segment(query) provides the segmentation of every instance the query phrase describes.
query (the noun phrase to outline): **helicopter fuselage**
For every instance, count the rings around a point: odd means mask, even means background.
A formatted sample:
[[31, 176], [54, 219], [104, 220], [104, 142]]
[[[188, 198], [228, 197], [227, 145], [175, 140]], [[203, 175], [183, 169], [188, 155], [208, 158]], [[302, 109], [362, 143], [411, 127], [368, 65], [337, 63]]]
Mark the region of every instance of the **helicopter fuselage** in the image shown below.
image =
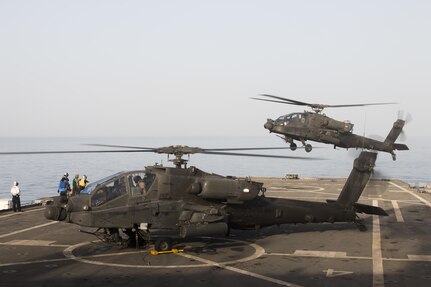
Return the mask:
[[[60, 198], [55, 198], [53, 203], [47, 205], [45, 215], [48, 219], [63, 221], [89, 227], [127, 230], [129, 235], [134, 230], [141, 230], [154, 234], [160, 232], [169, 233], [171, 238], [188, 238], [198, 236], [221, 235], [227, 234], [230, 228], [239, 229], [257, 228], [288, 223], [351, 222], [356, 221], [356, 212], [362, 212], [356, 203], [369, 178], [375, 159], [375, 154], [369, 153], [363, 155], [361, 159], [356, 160], [351, 174], [337, 201], [317, 202], [266, 197], [263, 184], [247, 178], [226, 177], [207, 173], [194, 167], [184, 168], [169, 168], [158, 166], [148, 167], [143, 171], [121, 172], [89, 185], [79, 194], [69, 198], [68, 202], [61, 202]], [[138, 184], [144, 181], [144, 185]]]
[[[353, 134], [353, 124], [347, 121], [338, 121], [328, 117], [323, 114], [308, 112], [303, 113], [294, 113], [279, 117], [277, 120], [268, 119], [264, 126], [267, 129], [271, 132], [283, 135], [283, 139], [287, 142], [291, 144], [292, 149], [296, 149], [296, 145], [294, 145], [294, 140], [301, 141], [304, 145], [306, 140], [335, 145], [333, 147], [352, 148], [363, 148], [373, 150], [388, 152], [392, 154], [395, 149], [409, 149], [404, 145], [394, 143], [404, 125], [404, 121], [400, 120], [396, 121], [391, 132], [393, 135], [383, 142], [366, 137]], [[307, 151], [311, 151], [311, 145]]]

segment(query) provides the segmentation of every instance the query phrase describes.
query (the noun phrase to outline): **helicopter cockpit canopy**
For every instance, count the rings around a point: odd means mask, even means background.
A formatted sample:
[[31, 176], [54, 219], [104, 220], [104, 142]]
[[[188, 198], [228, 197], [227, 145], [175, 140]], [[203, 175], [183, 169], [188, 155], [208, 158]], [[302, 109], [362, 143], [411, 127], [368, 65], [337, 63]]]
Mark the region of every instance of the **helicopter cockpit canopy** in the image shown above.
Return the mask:
[[132, 196], [144, 196], [152, 184], [155, 178], [155, 174], [149, 174], [144, 171], [134, 171], [132, 172], [120, 172], [89, 184], [85, 189], [79, 193], [82, 194], [90, 195], [91, 199], [91, 206], [99, 206], [113, 199], [128, 193]]
[[289, 122], [299, 120], [303, 117], [303, 114], [301, 113], [289, 113], [291, 114], [284, 115], [277, 118], [276, 123], [287, 124]]
[[101, 185], [118, 176], [124, 172], [119, 172], [117, 173], [101, 179], [97, 181], [89, 183], [86, 187], [86, 188], [81, 191], [80, 194], [91, 194], [97, 186]]

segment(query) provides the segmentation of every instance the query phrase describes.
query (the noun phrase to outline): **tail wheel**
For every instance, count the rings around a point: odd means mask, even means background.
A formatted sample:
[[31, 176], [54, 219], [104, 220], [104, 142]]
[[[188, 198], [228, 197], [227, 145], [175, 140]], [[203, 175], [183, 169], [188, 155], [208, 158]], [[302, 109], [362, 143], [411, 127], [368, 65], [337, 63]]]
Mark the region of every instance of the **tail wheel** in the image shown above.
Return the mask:
[[173, 243], [172, 245], [172, 240], [169, 238], [159, 238], [155, 243], [155, 250], [158, 251], [168, 251], [172, 249]]

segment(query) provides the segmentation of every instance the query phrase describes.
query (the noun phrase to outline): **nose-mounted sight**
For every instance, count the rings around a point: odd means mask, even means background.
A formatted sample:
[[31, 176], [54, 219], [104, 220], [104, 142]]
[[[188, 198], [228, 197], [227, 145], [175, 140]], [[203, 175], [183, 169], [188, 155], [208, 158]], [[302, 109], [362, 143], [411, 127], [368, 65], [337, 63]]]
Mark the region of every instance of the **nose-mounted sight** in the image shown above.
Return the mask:
[[274, 121], [271, 119], [267, 119], [267, 121], [264, 125], [264, 128], [270, 131], [272, 131], [272, 130], [274, 127]]

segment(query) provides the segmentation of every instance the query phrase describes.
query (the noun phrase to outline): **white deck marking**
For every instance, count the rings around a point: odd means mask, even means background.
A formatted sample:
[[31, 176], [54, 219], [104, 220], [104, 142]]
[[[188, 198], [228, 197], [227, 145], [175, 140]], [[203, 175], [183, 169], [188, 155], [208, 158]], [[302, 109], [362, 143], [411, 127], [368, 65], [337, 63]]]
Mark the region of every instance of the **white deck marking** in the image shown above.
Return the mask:
[[[362, 256], [344, 256], [344, 252], [336, 252], [334, 257], [328, 257], [327, 254], [321, 254], [324, 256], [319, 256], [317, 252], [313, 251], [310, 252], [313, 252], [308, 255], [304, 253], [298, 252], [300, 253], [267, 253], [264, 255], [271, 256], [276, 256], [299, 257], [315, 257], [340, 259], [344, 259], [367, 260], [373, 260], [373, 258], [372, 257]], [[407, 258], [389, 258], [383, 257], [382, 260], [385, 261], [399, 261], [412, 262], [416, 261], [423, 262], [431, 262], [431, 255], [407, 255]]]
[[14, 216], [16, 216], [26, 214], [32, 212], [43, 210], [45, 208], [37, 208], [39, 209], [27, 210], [22, 213], [20, 212], [16, 212], [9, 214], [1, 216], [0, 215], [0, 219], [3, 218]]
[[71, 246], [69, 245], [65, 245], [53, 244], [57, 241], [36, 240], [22, 240], [16, 239], [18, 240], [14, 240], [3, 243], [0, 243], [0, 245], [9, 245], [28, 246], [42, 246], [57, 247], [61, 247], [65, 248]]
[[415, 197], [428, 206], [431, 207], [431, 202], [430, 202], [418, 195], [413, 192], [402, 187], [390, 181], [389, 183], [393, 185], [394, 186], [395, 186], [401, 190], [402, 190], [407, 193], [408, 193], [413, 196]]
[[[63, 250], [63, 254], [68, 258], [78, 261], [90, 264], [102, 266], [121, 267], [131, 268], [154, 269], [159, 269], [164, 268], [168, 269], [189, 268], [193, 268], [210, 267], [215, 265], [206, 263], [202, 264], [198, 264], [172, 265], [143, 265], [121, 264], [92, 260], [94, 258], [109, 256], [115, 256], [133, 254], [137, 252], [114, 253], [99, 255], [81, 256], [83, 257], [76, 256], [72, 253], [75, 249], [92, 243], [93, 242], [83, 242], [78, 244], [71, 246]], [[237, 242], [242, 243], [251, 247], [255, 249], [255, 252], [251, 255], [247, 257], [221, 262], [217, 262], [217, 264], [222, 265], [228, 265], [242, 263], [254, 260], [264, 255], [265, 251], [262, 247], [254, 243], [233, 239], [229, 239], [225, 238], [224, 240], [233, 242]], [[210, 237], [200, 237], [203, 238], [212, 238]], [[142, 251], [147, 253], [148, 251]]]
[[264, 255], [273, 256], [279, 256], [300, 257], [313, 257], [324, 258], [345, 259], [355, 259], [366, 260], [370, 260], [373, 258], [369, 257], [353, 256], [348, 256], [347, 257], [346, 252], [322, 251], [312, 251], [308, 250], [306, 251], [302, 250], [298, 250], [293, 253], [267, 253]]
[[[372, 242], [372, 252], [373, 274], [373, 287], [384, 287], [384, 273], [382, 256], [381, 243], [380, 226], [379, 215], [373, 215], [373, 219]], [[378, 207], [378, 201], [373, 199], [373, 206]]]
[[327, 269], [329, 270], [324, 270], [322, 271], [326, 273], [326, 277], [329, 278], [341, 276], [351, 274], [353, 274], [353, 272], [349, 271], [339, 271], [332, 269]]
[[403, 217], [397, 201], [398, 200], [391, 200], [393, 207], [396, 218], [398, 222], [404, 222], [404, 218]]
[[294, 252], [294, 256], [295, 255], [310, 257], [316, 257], [335, 258], [345, 258], [347, 257], [347, 253], [346, 252], [328, 251], [322, 251], [302, 250], [297, 250]]
[[235, 267], [229, 266], [222, 264], [209, 260], [199, 257], [188, 254], [182, 253], [179, 253], [175, 254], [189, 259], [190, 259], [198, 261], [221, 268], [238, 273], [245, 275], [263, 280], [280, 285], [284, 286], [293, 287], [300, 287], [302, 286], [298, 285], [273, 278], [252, 272], [240, 269]]
[[39, 225], [24, 229], [12, 232], [5, 234], [0, 235], [0, 238], [2, 238], [13, 235], [28, 231], [39, 228], [47, 226], [58, 223], [60, 221], [54, 221]]
[[414, 261], [426, 261], [431, 262], [431, 255], [407, 255], [408, 259]]
[[17, 262], [5, 263], [1, 264], [0, 262], [0, 267], [5, 267], [9, 266], [22, 265], [34, 264], [43, 263], [48, 263], [65, 261], [69, 261], [72, 259], [68, 258], [59, 258], [57, 259], [53, 259], [39, 260], [31, 261]]

